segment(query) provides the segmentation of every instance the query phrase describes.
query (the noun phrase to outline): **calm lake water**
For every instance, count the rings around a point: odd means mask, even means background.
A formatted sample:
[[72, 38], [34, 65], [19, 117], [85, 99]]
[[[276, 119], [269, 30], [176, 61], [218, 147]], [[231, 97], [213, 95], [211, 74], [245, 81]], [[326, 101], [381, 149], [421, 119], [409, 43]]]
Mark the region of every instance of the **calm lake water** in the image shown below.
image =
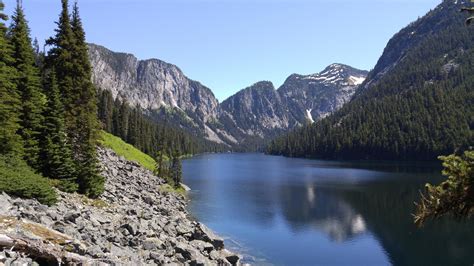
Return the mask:
[[391, 163], [347, 162], [295, 159], [257, 154], [212, 154], [199, 156], [183, 161], [184, 182], [191, 187], [189, 211], [199, 220], [225, 238], [227, 247], [245, 255], [244, 261], [259, 265], [273, 264], [280, 265], [474, 265], [474, 222], [457, 222], [445, 219], [418, 229], [413, 224], [411, 215], [420, 190], [426, 182], [440, 182], [440, 166], [417, 163]]

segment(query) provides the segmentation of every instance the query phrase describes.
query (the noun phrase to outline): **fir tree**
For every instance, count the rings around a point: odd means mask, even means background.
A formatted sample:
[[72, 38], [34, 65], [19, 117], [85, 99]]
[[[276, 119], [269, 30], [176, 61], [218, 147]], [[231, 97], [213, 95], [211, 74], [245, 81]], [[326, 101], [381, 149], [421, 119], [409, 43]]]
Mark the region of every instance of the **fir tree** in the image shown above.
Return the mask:
[[7, 16], [3, 13], [4, 5], [0, 0], [0, 155], [20, 155], [22, 149], [21, 138], [16, 133], [19, 128], [19, 119], [18, 114], [20, 110], [20, 105], [19, 96], [13, 79], [16, 75], [16, 71], [13, 65], [14, 61], [12, 57], [13, 52], [10, 43], [6, 37], [7, 29], [4, 22], [7, 20]]
[[45, 100], [44, 96], [41, 92], [41, 87], [39, 74], [39, 70], [36, 66], [35, 56], [29, 35], [29, 30], [20, 1], [17, 1], [17, 6], [14, 14], [12, 18], [12, 23], [8, 34], [13, 47], [14, 67], [16, 68], [18, 76], [16, 77], [15, 81], [20, 97], [21, 102], [20, 121], [20, 126], [19, 133], [23, 139], [24, 153], [24, 158], [27, 163], [35, 169], [39, 168], [38, 162], [39, 150], [39, 136], [43, 119], [42, 112]]
[[156, 163], [155, 174], [156, 175], [159, 177], [164, 178], [167, 176], [167, 169], [165, 169], [166, 165], [165, 166], [164, 156], [164, 152], [161, 148], [160, 151], [159, 149], [155, 158]]
[[75, 3], [71, 21], [68, 9], [68, 0], [62, 0], [62, 10], [56, 31], [56, 35], [47, 41], [47, 44], [53, 46], [48, 56], [47, 61], [48, 66], [55, 68], [58, 83], [64, 102], [64, 114], [66, 131], [69, 143], [71, 144], [75, 164], [78, 183], [80, 192], [92, 197], [97, 197], [103, 191], [104, 179], [98, 174], [98, 170], [96, 154], [96, 149], [98, 134], [96, 91], [91, 80], [91, 67], [88, 57], [87, 46], [85, 40], [85, 35], [79, 15], [77, 4]]
[[46, 75], [44, 85], [45, 93], [48, 99], [44, 114], [45, 119], [44, 124], [44, 128], [41, 140], [41, 150], [40, 154], [41, 170], [44, 176], [61, 180], [60, 188], [65, 191], [72, 192], [77, 190], [77, 188], [74, 164], [72, 158], [72, 153], [70, 147], [67, 143], [64, 122], [64, 113], [59, 91], [57, 84], [54, 69]]
[[[57, 77], [58, 84], [63, 100], [65, 111], [69, 110], [72, 102], [72, 89], [73, 85], [72, 80], [73, 70], [74, 66], [72, 62], [72, 54], [74, 42], [74, 35], [72, 31], [68, 7], [68, 0], [62, 0], [62, 11], [58, 22], [57, 23], [56, 35], [46, 41], [47, 45], [51, 46], [51, 48], [46, 59], [46, 63], [48, 68], [54, 67]], [[69, 124], [68, 118], [71, 116], [66, 113], [66, 123]]]
[[113, 128], [113, 124], [112, 123], [113, 119], [114, 101], [111, 92], [107, 90], [104, 90], [99, 93], [100, 97], [98, 101], [99, 103], [98, 107], [99, 111], [99, 119], [102, 123], [102, 127], [105, 131], [110, 132], [112, 132]]
[[98, 135], [97, 104], [96, 89], [92, 82], [92, 74], [91, 65], [89, 60], [87, 44], [85, 40], [85, 35], [79, 13], [77, 2], [75, 2], [73, 10], [71, 26], [75, 42], [74, 43], [73, 56], [74, 68], [73, 75], [74, 101], [71, 106], [71, 112], [76, 117], [76, 122], [71, 128], [71, 134], [76, 141], [77, 159], [79, 163], [78, 175], [79, 181], [79, 188], [82, 193], [92, 197], [97, 197], [103, 192], [104, 186], [104, 179], [99, 175], [96, 154], [96, 150]]
[[179, 189], [182, 178], [182, 166], [180, 157], [178, 153], [176, 152], [174, 152], [172, 156], [171, 175], [171, 177], [174, 187]]

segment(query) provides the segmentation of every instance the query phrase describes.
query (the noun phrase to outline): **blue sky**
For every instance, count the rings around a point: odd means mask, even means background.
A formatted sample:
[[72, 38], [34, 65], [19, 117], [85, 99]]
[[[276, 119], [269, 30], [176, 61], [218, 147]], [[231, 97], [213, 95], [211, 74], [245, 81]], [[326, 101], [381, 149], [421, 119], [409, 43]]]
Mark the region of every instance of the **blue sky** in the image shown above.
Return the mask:
[[[435, 7], [441, 0], [230, 0], [78, 0], [88, 41], [103, 45], [115, 51], [134, 53], [139, 59], [158, 58], [180, 67], [187, 76], [200, 82], [212, 89], [220, 102], [241, 89], [261, 80], [270, 80], [278, 88], [291, 73], [309, 74], [318, 72], [331, 63], [344, 63], [358, 68], [370, 70], [375, 64], [390, 37], [402, 28]], [[60, 0], [23, 0], [23, 5], [32, 30], [32, 36], [42, 41], [53, 34], [60, 9]], [[15, 0], [4, 0], [7, 14], [11, 15]]]

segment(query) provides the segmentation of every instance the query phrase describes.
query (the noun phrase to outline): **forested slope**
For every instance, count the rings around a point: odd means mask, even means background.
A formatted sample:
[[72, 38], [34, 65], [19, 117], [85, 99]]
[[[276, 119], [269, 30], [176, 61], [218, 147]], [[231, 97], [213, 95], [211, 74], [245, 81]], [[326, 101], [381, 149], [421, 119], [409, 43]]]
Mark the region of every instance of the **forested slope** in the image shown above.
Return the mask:
[[327, 158], [362, 159], [412, 159], [431, 160], [442, 154], [452, 153], [455, 149], [463, 149], [473, 144], [474, 110], [474, 30], [464, 25], [465, 15], [458, 12], [465, 3], [450, 0], [444, 2], [425, 16], [403, 29], [390, 40], [382, 56], [353, 100], [336, 113], [316, 124], [298, 129], [289, 134], [275, 140], [268, 146], [267, 152], [273, 154]]

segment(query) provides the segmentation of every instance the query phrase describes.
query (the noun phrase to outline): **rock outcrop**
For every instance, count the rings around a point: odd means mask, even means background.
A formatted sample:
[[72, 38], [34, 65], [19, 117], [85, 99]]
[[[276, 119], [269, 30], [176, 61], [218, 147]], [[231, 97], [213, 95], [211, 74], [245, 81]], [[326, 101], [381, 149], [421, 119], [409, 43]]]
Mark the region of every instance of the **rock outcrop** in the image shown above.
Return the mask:
[[317, 121], [338, 110], [353, 97], [358, 87], [365, 79], [367, 71], [359, 70], [343, 64], [332, 64], [319, 73], [308, 75], [293, 74], [287, 78], [283, 85], [276, 90], [271, 82], [259, 82], [241, 91], [230, 97], [221, 104], [220, 120], [231, 133], [241, 142], [248, 136], [264, 138], [277, 135], [304, 123]]
[[215, 142], [227, 144], [236, 147], [242, 144], [257, 143], [264, 139], [278, 135], [308, 121], [316, 121], [339, 109], [350, 100], [367, 75], [367, 71], [359, 70], [343, 64], [332, 64], [319, 73], [308, 75], [292, 74], [279, 89], [275, 89], [272, 83], [267, 81], [258, 82], [253, 85], [238, 92], [220, 104], [210, 89], [186, 77], [178, 67], [157, 59], [141, 60], [130, 54], [113, 52], [99, 45], [89, 44], [89, 54], [93, 69], [93, 81], [99, 88], [112, 91], [112, 96], [127, 100], [132, 106], [139, 105], [154, 119], [167, 121], [193, 134]]
[[0, 194], [0, 247], [6, 248], [0, 255], [0, 264], [24, 263], [20, 265], [36, 265], [33, 263], [57, 263], [93, 265], [161, 265], [165, 264], [218, 265], [239, 265], [239, 256], [225, 249], [223, 239], [217, 236], [202, 224], [189, 218], [186, 208], [186, 197], [162, 189], [164, 181], [133, 162], [126, 161], [110, 150], [100, 149], [99, 156], [102, 167], [102, 173], [107, 179], [105, 192], [99, 199], [91, 200], [77, 194], [70, 194], [59, 192], [59, 201], [56, 205], [49, 207], [32, 200], [13, 198], [5, 194]]

